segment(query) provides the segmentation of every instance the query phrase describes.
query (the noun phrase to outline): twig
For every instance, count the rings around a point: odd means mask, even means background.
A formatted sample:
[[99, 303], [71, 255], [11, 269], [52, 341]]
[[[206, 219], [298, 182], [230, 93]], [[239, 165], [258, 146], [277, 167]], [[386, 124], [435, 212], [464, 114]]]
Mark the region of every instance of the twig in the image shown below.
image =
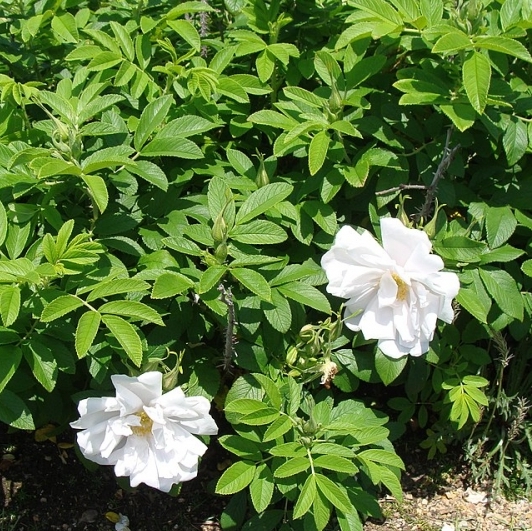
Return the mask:
[[230, 288], [226, 288], [222, 282], [218, 287], [218, 289], [221, 293], [221, 300], [226, 304], [228, 309], [227, 322], [223, 360], [223, 369], [225, 373], [230, 372], [233, 355], [236, 355], [234, 348], [236, 341], [236, 337], [234, 333], [234, 327], [236, 323], [233, 296]]
[[377, 192], [375, 195], [384, 195], [398, 191], [411, 189], [426, 190], [427, 194], [423, 205], [421, 209], [415, 216], [415, 221], [418, 221], [422, 218], [427, 218], [431, 211], [438, 185], [457, 153], [461, 146], [458, 144], [450, 150], [449, 147], [451, 137], [453, 130], [452, 126], [447, 132], [446, 140], [442, 158], [429, 186], [414, 184], [402, 184], [398, 186]]

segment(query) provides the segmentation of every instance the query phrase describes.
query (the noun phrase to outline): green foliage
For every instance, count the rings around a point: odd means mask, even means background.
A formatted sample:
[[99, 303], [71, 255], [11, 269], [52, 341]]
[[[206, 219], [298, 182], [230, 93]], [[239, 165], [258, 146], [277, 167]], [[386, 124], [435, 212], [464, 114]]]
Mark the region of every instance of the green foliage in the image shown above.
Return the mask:
[[[500, 484], [519, 476], [532, 489], [526, 461], [532, 449], [529, 424], [518, 433], [509, 429], [531, 399], [530, 382], [500, 368], [496, 338], [504, 336], [522, 374], [530, 374], [526, 349], [532, 318], [532, 225], [530, 153], [532, 149], [531, 10], [526, 1], [358, 0], [291, 3], [286, 1], [242, 0], [106, 4], [102, 3], [0, 0], [0, 147], [0, 421], [18, 429], [32, 429], [53, 421], [61, 427], [74, 418], [72, 395], [107, 393], [112, 374], [162, 370], [169, 389], [177, 383], [222, 405], [226, 389], [225, 414], [234, 429], [219, 440], [237, 459], [218, 481], [217, 492], [233, 496], [222, 518], [223, 529], [324, 529], [333, 515], [342, 530], [361, 530], [364, 517], [379, 514], [376, 498], [379, 485], [400, 497], [399, 474], [402, 464], [388, 441], [387, 415], [392, 417], [395, 438], [411, 424], [427, 433], [422, 445], [431, 457], [468, 433], [467, 448], [480, 477], [493, 471], [485, 463], [498, 454]], [[390, 215], [414, 221], [429, 234], [434, 251], [461, 280], [453, 324], [439, 324], [429, 352], [421, 358], [388, 359], [372, 341], [343, 328], [338, 301], [327, 295], [320, 260], [343, 223], [378, 232], [379, 218]], [[367, 408], [354, 394], [362, 383], [386, 414]], [[508, 455], [518, 463], [509, 471]]]

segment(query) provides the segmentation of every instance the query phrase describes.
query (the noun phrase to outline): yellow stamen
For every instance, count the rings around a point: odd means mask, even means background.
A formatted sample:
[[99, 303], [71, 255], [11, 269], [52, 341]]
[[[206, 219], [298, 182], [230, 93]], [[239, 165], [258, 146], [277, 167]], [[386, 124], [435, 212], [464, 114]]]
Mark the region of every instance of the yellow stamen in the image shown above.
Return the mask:
[[144, 411], [136, 414], [140, 420], [140, 426], [131, 426], [133, 434], [143, 437], [147, 436], [147, 435], [151, 434], [152, 427], [153, 423], [152, 419], [151, 419]]
[[396, 300], [402, 301], [406, 300], [408, 295], [409, 289], [408, 285], [400, 278], [398, 274], [394, 273], [392, 273], [392, 277], [396, 283], [397, 285], [397, 291]]

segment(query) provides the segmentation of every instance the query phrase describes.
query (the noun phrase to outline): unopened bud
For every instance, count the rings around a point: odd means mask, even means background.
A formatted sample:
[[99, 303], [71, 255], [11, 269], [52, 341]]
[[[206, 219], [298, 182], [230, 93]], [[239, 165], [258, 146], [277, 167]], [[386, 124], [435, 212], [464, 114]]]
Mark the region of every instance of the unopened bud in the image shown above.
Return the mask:
[[302, 327], [299, 333], [299, 337], [304, 341], [309, 341], [313, 339], [315, 334], [313, 326], [309, 324], [307, 324]]
[[223, 243], [218, 244], [215, 249], [215, 255], [216, 263], [219, 264], [223, 264], [225, 261], [227, 257], [228, 253], [228, 248], [226, 242], [221, 242]]
[[227, 235], [227, 225], [225, 221], [223, 215], [222, 211], [217, 217], [214, 223], [211, 233], [214, 240], [215, 247], [220, 244], [226, 241]]
[[333, 85], [331, 94], [329, 100], [329, 108], [331, 112], [335, 115], [341, 110], [343, 109], [343, 101], [341, 96], [336, 86], [337, 85]]
[[256, 184], [258, 188], [265, 186], [270, 182], [268, 174], [265, 168], [264, 161], [262, 157], [261, 156], [259, 167], [255, 181]]
[[285, 360], [288, 365], [292, 365], [296, 362], [298, 355], [298, 349], [294, 346], [293, 346], [288, 349]]

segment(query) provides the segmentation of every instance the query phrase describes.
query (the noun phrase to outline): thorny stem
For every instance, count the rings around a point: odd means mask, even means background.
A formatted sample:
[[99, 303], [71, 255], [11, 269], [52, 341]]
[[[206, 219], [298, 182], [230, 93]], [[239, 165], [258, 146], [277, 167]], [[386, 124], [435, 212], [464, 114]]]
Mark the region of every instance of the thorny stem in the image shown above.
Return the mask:
[[439, 182], [443, 177], [461, 146], [458, 144], [451, 149], [449, 148], [453, 127], [451, 127], [447, 132], [446, 140], [442, 158], [434, 175], [430, 186], [410, 184], [404, 184], [385, 190], [377, 192], [375, 195], [384, 195], [393, 192], [409, 189], [415, 189], [426, 190], [426, 194], [425, 201], [421, 209], [415, 216], [415, 221], [418, 222], [422, 219], [427, 219], [431, 211], [437, 190]]
[[236, 323], [233, 296], [230, 288], [225, 288], [222, 282], [218, 287], [218, 289], [221, 293], [221, 299], [227, 306], [228, 310], [227, 321], [227, 325], [225, 337], [225, 343], [223, 361], [223, 368], [225, 373], [229, 372], [234, 352], [234, 346], [236, 339], [234, 332], [234, 327]]

